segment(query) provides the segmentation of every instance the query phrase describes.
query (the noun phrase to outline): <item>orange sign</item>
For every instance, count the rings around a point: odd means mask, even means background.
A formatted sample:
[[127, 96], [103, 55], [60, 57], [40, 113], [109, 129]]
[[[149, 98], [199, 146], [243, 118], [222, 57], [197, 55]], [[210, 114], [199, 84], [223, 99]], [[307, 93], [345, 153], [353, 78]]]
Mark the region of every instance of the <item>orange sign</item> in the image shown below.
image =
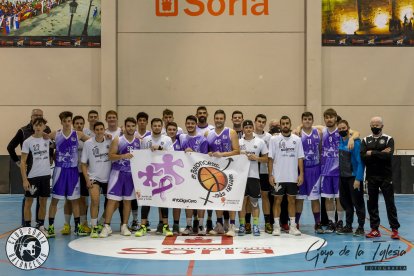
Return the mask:
[[[250, 15], [257, 16], [265, 16], [269, 15], [269, 9], [268, 0], [181, 0], [180, 4], [185, 3], [185, 8], [181, 8], [185, 15], [194, 17], [206, 14], [213, 16], [226, 16], [224, 15], [232, 16], [237, 15], [246, 16]], [[155, 0], [156, 4], [156, 16], [164, 17], [179, 16], [179, 0]]]

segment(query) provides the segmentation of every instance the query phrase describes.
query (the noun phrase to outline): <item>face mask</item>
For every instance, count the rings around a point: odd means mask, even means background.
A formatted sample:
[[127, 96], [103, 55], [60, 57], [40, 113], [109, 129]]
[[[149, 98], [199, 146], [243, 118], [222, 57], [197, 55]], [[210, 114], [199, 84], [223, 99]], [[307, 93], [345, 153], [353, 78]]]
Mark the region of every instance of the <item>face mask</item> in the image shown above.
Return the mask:
[[372, 127], [371, 126], [371, 130], [374, 135], [377, 135], [381, 133], [382, 128]]
[[271, 134], [280, 133], [281, 131], [279, 126], [275, 126], [271, 128], [269, 132]]
[[339, 131], [339, 135], [342, 137], [346, 137], [348, 135], [348, 131], [346, 130], [342, 131]]

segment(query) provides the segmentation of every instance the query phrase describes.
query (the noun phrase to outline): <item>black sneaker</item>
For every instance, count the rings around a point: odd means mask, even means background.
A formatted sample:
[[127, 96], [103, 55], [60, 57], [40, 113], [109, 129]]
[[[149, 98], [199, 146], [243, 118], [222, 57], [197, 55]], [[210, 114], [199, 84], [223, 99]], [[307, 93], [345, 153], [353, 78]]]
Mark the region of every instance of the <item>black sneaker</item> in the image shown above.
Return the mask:
[[354, 233], [353, 235], [356, 236], [365, 236], [365, 232], [363, 227], [358, 227]]
[[339, 231], [337, 230], [341, 231], [341, 230], [344, 226], [343, 227], [343, 222], [344, 221], [340, 220], [336, 223], [336, 231]]
[[206, 228], [206, 232], [209, 233], [212, 229], [213, 231], [213, 225], [212, 220], [207, 220]]
[[339, 235], [347, 234], [351, 234], [353, 233], [352, 228], [351, 226], [346, 225], [345, 227], [337, 228], [336, 233]]
[[145, 225], [146, 227], [146, 232], [150, 232], [151, 231], [150, 226], [150, 224], [148, 220]]
[[163, 223], [159, 223], [157, 226], [156, 233], [158, 235], [162, 235], [163, 233], [163, 228], [164, 224]]
[[315, 233], [318, 234], [324, 234], [325, 232], [323, 228], [322, 229], [322, 224], [320, 223], [316, 224], [315, 223], [314, 230], [315, 228]]
[[252, 234], [252, 228], [250, 223], [246, 223], [245, 228], [246, 229], [245, 233], [248, 234]]
[[324, 232], [327, 233], [331, 233], [335, 232], [336, 228], [334, 223], [331, 221], [329, 221], [328, 225]]

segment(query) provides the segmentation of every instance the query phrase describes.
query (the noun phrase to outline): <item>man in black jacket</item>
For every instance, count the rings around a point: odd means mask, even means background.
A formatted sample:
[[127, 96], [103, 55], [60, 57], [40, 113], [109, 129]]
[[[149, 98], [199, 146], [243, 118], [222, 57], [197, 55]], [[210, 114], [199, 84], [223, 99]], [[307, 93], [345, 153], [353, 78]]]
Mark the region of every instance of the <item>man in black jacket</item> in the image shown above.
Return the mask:
[[[19, 168], [20, 166], [20, 160], [16, 153], [16, 149], [20, 144], [20, 149], [24, 141], [31, 136], [34, 132], [32, 123], [35, 119], [39, 117], [43, 117], [43, 111], [40, 109], [33, 109], [31, 115], [31, 121], [27, 125], [20, 128], [12, 139], [9, 143], [7, 147], [8, 152], [11, 158]], [[29, 173], [32, 165], [32, 157], [30, 153], [27, 159], [27, 173]], [[37, 199], [36, 210], [36, 221], [38, 221], [38, 216], [39, 202]], [[24, 225], [24, 217], [23, 212], [25, 197], [23, 198], [22, 213], [22, 225]], [[51, 133], [50, 127], [46, 126], [45, 133]]]
[[398, 221], [397, 212], [394, 200], [394, 191], [392, 183], [392, 160], [394, 149], [394, 141], [392, 137], [382, 133], [383, 121], [381, 117], [373, 117], [370, 123], [372, 134], [363, 139], [361, 147], [361, 157], [366, 167], [366, 178], [368, 185], [368, 194], [369, 198], [367, 204], [370, 217], [371, 232], [366, 235], [367, 238], [381, 237], [381, 234], [378, 229], [380, 224], [380, 220], [378, 208], [378, 201], [379, 189], [381, 189], [385, 201], [388, 219], [392, 232], [391, 239], [399, 239], [398, 229], [400, 225]]

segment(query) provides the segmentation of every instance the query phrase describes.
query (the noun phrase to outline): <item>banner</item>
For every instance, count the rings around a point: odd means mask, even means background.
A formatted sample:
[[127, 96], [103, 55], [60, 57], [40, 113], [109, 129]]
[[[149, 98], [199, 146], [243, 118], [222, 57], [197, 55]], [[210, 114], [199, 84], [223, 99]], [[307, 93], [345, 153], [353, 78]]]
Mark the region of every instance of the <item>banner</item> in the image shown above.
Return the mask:
[[187, 153], [180, 151], [176, 151], [168, 152], [164, 151], [136, 150], [131, 153], [135, 156], [131, 160], [131, 167], [135, 190], [140, 192], [139, 205], [174, 208], [206, 209], [236, 211], [240, 211], [242, 207], [246, 184], [250, 163], [245, 155], [240, 155], [223, 158], [214, 158], [205, 154], [195, 153]]

